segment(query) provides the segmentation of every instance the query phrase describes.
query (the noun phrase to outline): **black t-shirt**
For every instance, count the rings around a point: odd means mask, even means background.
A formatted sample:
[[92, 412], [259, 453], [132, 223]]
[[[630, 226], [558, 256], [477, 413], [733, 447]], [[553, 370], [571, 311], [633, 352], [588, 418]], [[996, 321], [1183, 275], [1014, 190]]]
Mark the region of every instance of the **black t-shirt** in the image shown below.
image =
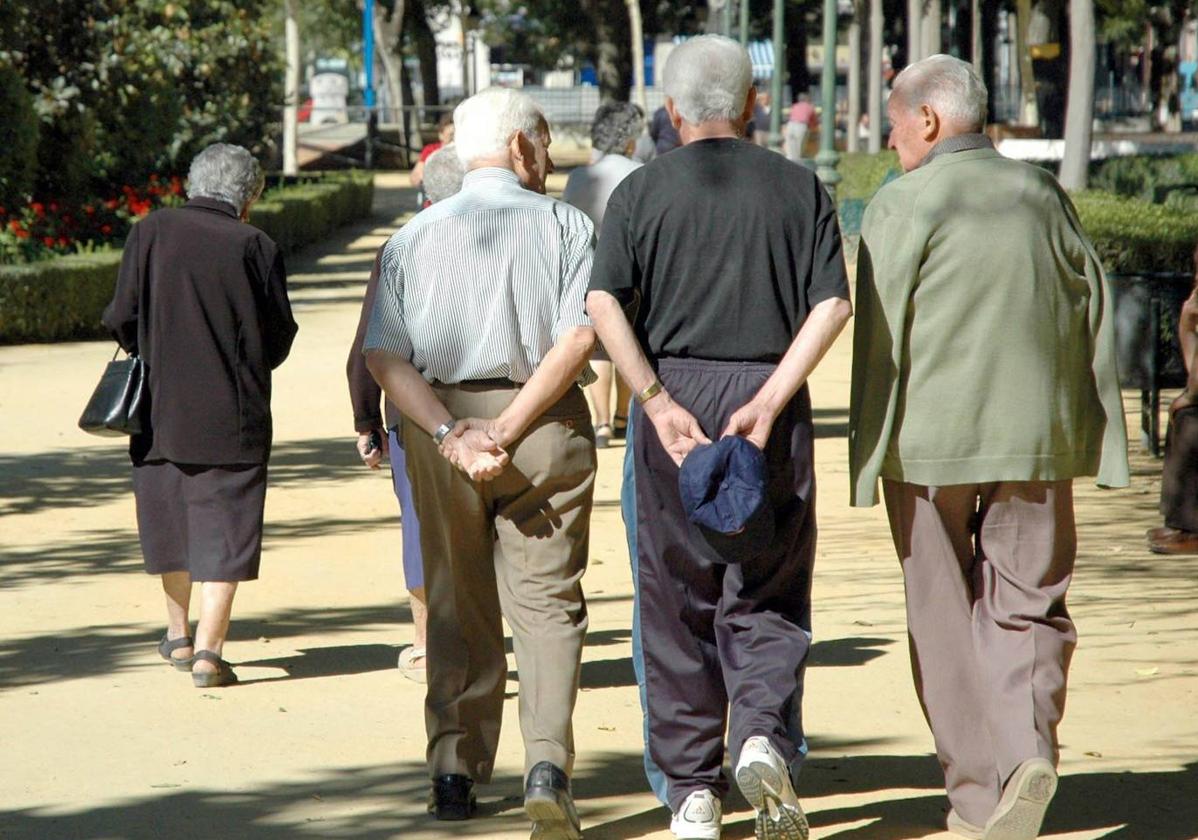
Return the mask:
[[776, 153], [739, 139], [720, 138], [692, 142], [628, 175], [611, 195], [588, 289], [610, 292], [626, 305], [635, 296], [641, 298], [634, 327], [643, 348], [650, 357], [688, 357], [714, 360], [777, 362], [783, 356], [813, 307], [830, 297], [849, 299], [848, 285], [835, 206], [812, 172]]

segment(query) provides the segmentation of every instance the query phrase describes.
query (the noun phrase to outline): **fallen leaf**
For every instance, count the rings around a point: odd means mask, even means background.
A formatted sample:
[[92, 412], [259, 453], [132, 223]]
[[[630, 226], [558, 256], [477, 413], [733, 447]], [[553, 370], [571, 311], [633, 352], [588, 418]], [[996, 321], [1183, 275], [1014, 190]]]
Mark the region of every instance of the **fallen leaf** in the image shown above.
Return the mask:
[[1143, 677], [1147, 677], [1155, 675], [1159, 672], [1159, 667], [1154, 666], [1150, 668], [1136, 669], [1136, 675]]
[[1103, 757], [1101, 752], [1094, 751], [1087, 751], [1083, 754], [1090, 757], [1100, 758]]
[[617, 729], [613, 726], [601, 725], [597, 727], [601, 731], [606, 731], [611, 732]]

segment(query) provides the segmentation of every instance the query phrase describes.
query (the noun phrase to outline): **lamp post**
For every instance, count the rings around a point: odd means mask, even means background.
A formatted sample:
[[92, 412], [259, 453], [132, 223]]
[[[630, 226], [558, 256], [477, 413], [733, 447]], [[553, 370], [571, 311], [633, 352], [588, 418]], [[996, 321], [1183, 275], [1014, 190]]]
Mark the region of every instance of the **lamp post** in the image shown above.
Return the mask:
[[828, 191], [834, 195], [836, 183], [841, 179], [836, 169], [839, 157], [835, 149], [836, 85], [837, 7], [837, 0], [823, 0], [823, 64], [821, 80], [822, 107], [820, 141], [820, 150], [816, 158], [817, 174]]
[[[773, 70], [771, 80], [771, 100], [768, 142], [771, 149], [780, 150], [782, 146], [781, 121], [782, 107], [782, 74], [786, 65], [784, 37], [784, 0], [774, 0], [773, 9], [773, 29], [772, 33], [773, 51]], [[748, 0], [744, 0], [746, 7]]]
[[749, 36], [749, 0], [740, 0], [738, 9], [739, 17], [739, 39], [742, 47], [747, 47]]

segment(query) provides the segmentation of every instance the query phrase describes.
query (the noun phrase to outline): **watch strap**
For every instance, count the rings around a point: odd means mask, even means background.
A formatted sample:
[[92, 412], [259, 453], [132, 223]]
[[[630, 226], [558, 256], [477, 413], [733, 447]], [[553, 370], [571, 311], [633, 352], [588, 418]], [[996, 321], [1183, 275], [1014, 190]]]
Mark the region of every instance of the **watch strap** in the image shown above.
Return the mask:
[[643, 404], [650, 399], [655, 396], [663, 390], [662, 383], [656, 378], [650, 385], [636, 395], [638, 403]]
[[454, 428], [456, 424], [455, 420], [451, 419], [440, 426], [435, 430], [432, 436], [435, 444], [440, 446], [444, 440]]

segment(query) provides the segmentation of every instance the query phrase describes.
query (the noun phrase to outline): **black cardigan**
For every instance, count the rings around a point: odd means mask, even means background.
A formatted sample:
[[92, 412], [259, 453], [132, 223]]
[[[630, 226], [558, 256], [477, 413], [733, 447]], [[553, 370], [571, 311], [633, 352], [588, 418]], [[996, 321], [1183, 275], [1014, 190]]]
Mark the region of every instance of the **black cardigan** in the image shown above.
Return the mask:
[[125, 247], [115, 294], [102, 319], [124, 350], [140, 353], [147, 366], [151, 402], [149, 431], [131, 438], [130, 455], [135, 464], [149, 459], [204, 465], [266, 463], [273, 435], [270, 409], [271, 371], [286, 359], [297, 331], [288, 299], [283, 259], [276, 244], [257, 227], [240, 222], [232, 205], [213, 199], [195, 198], [181, 208], [156, 211], [132, 227]]

